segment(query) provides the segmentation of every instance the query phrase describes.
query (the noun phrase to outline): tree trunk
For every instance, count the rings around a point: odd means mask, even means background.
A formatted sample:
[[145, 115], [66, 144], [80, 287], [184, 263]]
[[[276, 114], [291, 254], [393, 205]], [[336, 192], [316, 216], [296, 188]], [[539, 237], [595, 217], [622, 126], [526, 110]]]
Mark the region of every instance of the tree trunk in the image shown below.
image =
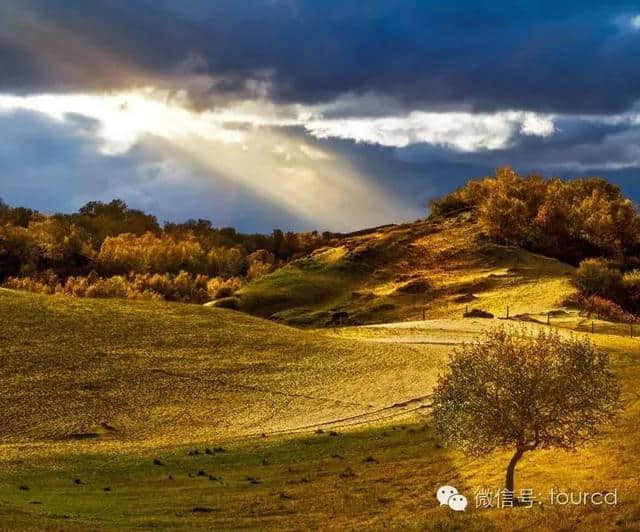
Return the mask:
[[506, 490], [512, 494], [514, 494], [514, 480], [515, 470], [517, 463], [525, 452], [525, 449], [518, 447], [515, 453], [511, 459], [508, 465], [506, 475], [506, 481], [505, 486]]

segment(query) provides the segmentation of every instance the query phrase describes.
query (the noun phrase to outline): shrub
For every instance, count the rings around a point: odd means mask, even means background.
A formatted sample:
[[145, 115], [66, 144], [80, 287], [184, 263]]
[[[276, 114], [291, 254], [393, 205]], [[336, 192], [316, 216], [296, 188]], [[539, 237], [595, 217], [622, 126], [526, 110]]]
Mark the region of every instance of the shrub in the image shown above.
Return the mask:
[[128, 293], [128, 288], [126, 279], [122, 276], [115, 276], [105, 279], [99, 279], [93, 284], [88, 285], [85, 293], [85, 297], [94, 298], [126, 298]]
[[207, 284], [207, 290], [210, 296], [214, 299], [218, 299], [231, 296], [244, 285], [241, 278], [233, 277], [228, 279], [224, 279], [219, 277], [216, 277], [209, 280]]
[[232, 296], [234, 292], [233, 288], [231, 286], [225, 285], [227, 286], [221, 286], [216, 292], [214, 297], [215, 299], [219, 299]]
[[59, 292], [68, 295], [78, 297], [86, 297], [87, 290], [89, 286], [89, 278], [71, 276], [67, 278], [63, 285], [61, 285]]
[[463, 314], [464, 319], [465, 318], [479, 318], [490, 319], [495, 318], [493, 314], [488, 312], [481, 309], [471, 309]]
[[[102, 278], [93, 273], [88, 276], [70, 276], [63, 282], [58, 282], [56, 275], [17, 278], [12, 276], [4, 283], [4, 287], [48, 294], [58, 293], [76, 297], [103, 298], [160, 299], [190, 303], [203, 303], [211, 299], [207, 287], [210, 280], [204, 275], [193, 275], [183, 271], [176, 275], [168, 274], [132, 274], [128, 276], [119, 275]], [[239, 286], [238, 281], [234, 280], [223, 286]]]
[[423, 278], [417, 278], [409, 281], [401, 285], [397, 288], [395, 292], [399, 293], [410, 294], [425, 294], [433, 290], [433, 285], [430, 280]]
[[630, 313], [613, 301], [597, 295], [586, 296], [581, 294], [574, 294], [563, 300], [564, 305], [577, 307], [589, 316], [593, 316], [605, 320], [623, 323], [638, 323], [639, 321], [635, 315]]
[[130, 292], [128, 297], [132, 298], [155, 299], [161, 298], [169, 301], [178, 301], [196, 303], [203, 303], [211, 299], [207, 290], [208, 277], [201, 275], [194, 275], [182, 270], [178, 275], [164, 274], [133, 274], [129, 276]]
[[633, 271], [625, 273], [622, 280], [622, 285], [627, 305], [629, 309], [636, 313], [640, 312], [640, 270], [633, 270]]
[[240, 299], [236, 297], [227, 297], [225, 298], [219, 299], [213, 302], [212, 306], [234, 310], [239, 310], [241, 305]]
[[608, 266], [607, 263], [597, 259], [589, 259], [581, 262], [572, 280], [572, 283], [582, 295], [587, 296], [597, 295], [611, 299], [616, 299], [621, 294], [623, 276], [620, 271]]
[[53, 294], [55, 291], [55, 286], [53, 291], [48, 284], [37, 279], [26, 277], [28, 278], [8, 277], [3, 285], [6, 288], [17, 290], [23, 290], [36, 293], [47, 294]]

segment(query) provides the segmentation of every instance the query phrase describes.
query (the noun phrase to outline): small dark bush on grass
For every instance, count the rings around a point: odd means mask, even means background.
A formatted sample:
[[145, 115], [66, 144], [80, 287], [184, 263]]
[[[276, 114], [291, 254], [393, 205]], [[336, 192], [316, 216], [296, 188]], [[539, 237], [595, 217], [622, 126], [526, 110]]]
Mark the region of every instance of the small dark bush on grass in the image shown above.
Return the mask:
[[396, 290], [397, 293], [406, 294], [423, 294], [428, 292], [433, 289], [433, 284], [427, 279], [421, 278], [412, 280], [398, 287]]
[[228, 309], [235, 310], [240, 310], [240, 299], [236, 297], [226, 297], [221, 299], [214, 301], [213, 306], [215, 307]]
[[466, 318], [482, 318], [489, 319], [494, 318], [494, 315], [490, 313], [480, 309], [473, 309], [469, 311], [464, 313], [463, 316]]

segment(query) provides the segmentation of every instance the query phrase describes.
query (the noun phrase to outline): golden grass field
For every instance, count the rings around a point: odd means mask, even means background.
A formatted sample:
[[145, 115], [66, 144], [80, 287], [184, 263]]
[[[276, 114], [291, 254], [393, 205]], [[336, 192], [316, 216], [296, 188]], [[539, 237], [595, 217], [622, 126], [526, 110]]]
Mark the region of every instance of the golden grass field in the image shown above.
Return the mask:
[[[478, 224], [463, 218], [428, 220], [396, 226], [389, 226], [367, 233], [343, 239], [336, 247], [322, 249], [248, 285], [238, 293], [244, 310], [257, 315], [300, 326], [326, 326], [335, 312], [347, 312], [350, 324], [368, 324], [422, 319], [423, 310], [427, 318], [460, 318], [467, 309], [480, 308], [499, 317], [506, 316], [508, 306], [510, 315], [548, 311], [559, 306], [562, 298], [572, 291], [568, 282], [574, 268], [557, 260], [516, 248], [496, 245], [481, 239]], [[429, 288], [423, 289], [419, 282], [428, 282]]]
[[[243, 309], [257, 315], [211, 307], [151, 301], [97, 300], [37, 295], [0, 289], [0, 383], [0, 529], [198, 529], [263, 528], [307, 529], [413, 528], [435, 530], [629, 530], [640, 529], [640, 440], [636, 437], [640, 419], [640, 338], [630, 338], [628, 326], [585, 317], [560, 303], [572, 290], [569, 282], [573, 268], [554, 259], [481, 241], [475, 224], [460, 219], [391, 226], [346, 238], [335, 247], [322, 249], [246, 286], [239, 294]], [[516, 335], [551, 326], [566, 334], [585, 334], [609, 353], [622, 387], [625, 408], [617, 425], [577, 452], [539, 451], [526, 455], [517, 468], [516, 488], [531, 488], [544, 503], [551, 488], [569, 491], [618, 491], [617, 506], [564, 506], [545, 504], [529, 508], [475, 508], [476, 490], [501, 488], [509, 450], [474, 460], [440, 444], [430, 416], [430, 393], [452, 350], [495, 325], [512, 326]], [[471, 502], [466, 512], [457, 513], [437, 504], [435, 490], [442, 484], [454, 484]], [[505, 318], [508, 306], [511, 319], [463, 319], [464, 310], [478, 308]], [[330, 320], [335, 312], [346, 312], [351, 326], [333, 327]]]
[[[525, 456], [518, 468], [516, 486], [531, 488], [545, 496], [550, 488], [589, 491], [619, 490], [617, 506], [541, 506], [511, 509], [475, 509], [473, 497], [478, 488], [500, 489], [509, 452], [501, 452], [482, 459], [469, 459], [456, 450], [442, 447], [431, 425], [428, 395], [450, 350], [499, 320], [440, 319], [362, 327], [301, 330], [233, 311], [170, 303], [79, 299], [0, 291], [0, 341], [2, 393], [0, 397], [0, 528], [72, 530], [134, 528], [218, 529], [223, 528], [414, 528], [438, 530], [630, 530], [640, 528], [640, 440], [636, 437], [640, 419], [640, 340], [625, 337], [626, 329], [598, 321], [592, 340], [609, 351], [624, 392], [625, 409], [617, 426], [577, 453], [539, 451]], [[434, 495], [438, 485], [451, 482], [469, 497], [470, 507], [460, 514], [438, 505]], [[584, 319], [569, 313], [551, 323], [569, 334], [583, 334]]]

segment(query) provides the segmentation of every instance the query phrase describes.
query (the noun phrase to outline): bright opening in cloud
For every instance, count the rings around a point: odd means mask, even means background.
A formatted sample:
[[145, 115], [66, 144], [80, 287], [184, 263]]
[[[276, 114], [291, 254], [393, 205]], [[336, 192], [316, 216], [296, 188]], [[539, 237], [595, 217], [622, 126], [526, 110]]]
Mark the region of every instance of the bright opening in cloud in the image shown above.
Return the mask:
[[97, 124], [96, 134], [101, 142], [102, 153], [115, 155], [126, 152], [145, 135], [153, 135], [167, 140], [186, 139], [195, 136], [215, 142], [230, 143], [241, 143], [245, 137], [242, 132], [226, 128], [223, 123], [213, 120], [205, 113], [199, 115], [180, 105], [176, 105], [167, 98], [161, 98], [150, 89], [121, 93], [97, 94], [71, 94], [53, 95], [49, 94], [21, 97], [0, 95], [0, 110], [12, 110], [23, 109], [45, 114], [56, 120], [65, 120], [71, 116], [78, 115], [95, 120]]
[[264, 100], [242, 101], [200, 112], [190, 108], [183, 94], [147, 88], [123, 92], [18, 96], [0, 95], [0, 112], [23, 110], [45, 114], [55, 120], [77, 124], [77, 134], [93, 137], [103, 155], [112, 156], [124, 154], [137, 144], [143, 144], [155, 151], [162, 160], [174, 159], [194, 162], [210, 174], [241, 186], [317, 225], [331, 223], [332, 228], [346, 229], [388, 221], [403, 212], [411, 216], [420, 215], [360, 174], [344, 157], [289, 133], [287, 128], [298, 127], [317, 139], [335, 138], [393, 147], [424, 143], [464, 152], [472, 152], [501, 149], [514, 145], [519, 134], [546, 137], [555, 131], [554, 116], [522, 111], [505, 111], [490, 113], [415, 111], [398, 116], [324, 118], [323, 113], [331, 111], [333, 104], [309, 106], [294, 104], [282, 105]]
[[78, 116], [95, 120], [95, 130], [80, 124], [78, 131], [95, 135], [103, 154], [112, 156], [127, 152], [138, 142], [156, 151], [160, 159], [185, 160], [204, 169], [213, 176], [221, 177], [252, 192], [314, 224], [339, 230], [347, 230], [368, 225], [378, 225], [405, 213], [413, 217], [420, 214], [371, 183], [340, 156], [305, 143], [272, 126], [300, 125], [309, 113], [294, 106], [282, 108], [266, 103], [246, 102], [227, 109], [197, 112], [185, 106], [181, 100], [149, 89], [121, 93], [93, 94], [41, 95], [20, 97], [0, 95], [0, 111], [25, 110], [44, 114], [58, 121], [71, 121]]

